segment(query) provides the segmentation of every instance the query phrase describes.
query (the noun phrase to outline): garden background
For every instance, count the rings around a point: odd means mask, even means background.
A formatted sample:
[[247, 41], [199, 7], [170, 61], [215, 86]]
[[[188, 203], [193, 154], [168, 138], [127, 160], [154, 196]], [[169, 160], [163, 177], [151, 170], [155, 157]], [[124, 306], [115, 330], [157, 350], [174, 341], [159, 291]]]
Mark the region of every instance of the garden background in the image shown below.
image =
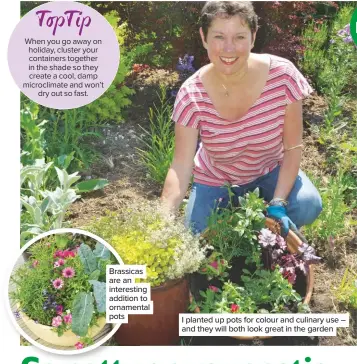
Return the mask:
[[[160, 195], [165, 177], [173, 155], [174, 144], [172, 123], [170, 117], [176, 93], [183, 81], [208, 61], [198, 33], [198, 17], [204, 2], [83, 2], [102, 14], [114, 28], [120, 44], [121, 58], [117, 74], [111, 86], [99, 99], [81, 108], [69, 110], [54, 110], [38, 105], [21, 95], [21, 245], [41, 232], [60, 227], [84, 227], [96, 218], [107, 215], [109, 210], [117, 214], [138, 199], [154, 199]], [[314, 294], [311, 306], [313, 312], [346, 312], [357, 313], [357, 127], [357, 49], [352, 40], [348, 25], [357, 2], [273, 2], [253, 2], [260, 19], [260, 27], [253, 52], [275, 54], [289, 59], [297, 66], [315, 89], [314, 94], [304, 101], [304, 147], [302, 167], [318, 188], [323, 200], [324, 210], [316, 222], [303, 228], [303, 233], [324, 260], [316, 269]], [[337, 337], [303, 338], [276, 338], [265, 345], [357, 345], [357, 334], [351, 329], [339, 329]], [[44, 2], [21, 2], [21, 16]], [[194, 344], [186, 339], [183, 344]]]

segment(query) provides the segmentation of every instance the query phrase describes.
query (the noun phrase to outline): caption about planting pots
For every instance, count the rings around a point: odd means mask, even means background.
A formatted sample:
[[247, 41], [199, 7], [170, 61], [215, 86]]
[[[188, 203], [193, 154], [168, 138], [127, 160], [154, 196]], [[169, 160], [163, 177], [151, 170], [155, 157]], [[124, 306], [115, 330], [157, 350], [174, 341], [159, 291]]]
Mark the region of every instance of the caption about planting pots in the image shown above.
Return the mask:
[[336, 327], [349, 327], [349, 314], [238, 314], [180, 314], [179, 321], [179, 328], [180, 336], [311, 336], [336, 336]]
[[45, 106], [61, 109], [78, 107], [90, 103], [100, 96], [109, 87], [117, 72], [119, 63], [119, 45], [114, 30], [102, 15], [86, 5], [73, 2], [58, 3], [54, 2], [45, 4], [34, 9], [21, 19], [10, 40], [9, 49], [9, 67], [16, 82], [26, 96]]
[[151, 291], [149, 283], [136, 283], [137, 278], [146, 278], [146, 266], [140, 265], [107, 265], [106, 270], [106, 320], [110, 323], [128, 323], [128, 314], [153, 314], [153, 303], [151, 300]]

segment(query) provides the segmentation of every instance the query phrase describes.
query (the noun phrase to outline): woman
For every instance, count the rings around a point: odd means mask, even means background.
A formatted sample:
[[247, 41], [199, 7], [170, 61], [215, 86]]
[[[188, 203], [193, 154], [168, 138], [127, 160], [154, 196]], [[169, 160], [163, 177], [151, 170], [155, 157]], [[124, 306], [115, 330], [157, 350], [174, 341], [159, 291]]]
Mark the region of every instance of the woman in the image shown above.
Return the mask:
[[[173, 212], [177, 210], [187, 190], [193, 168], [194, 181], [186, 211], [186, 224], [196, 233], [202, 232], [207, 226], [207, 220], [218, 199], [221, 207], [228, 204], [228, 191], [223, 187], [227, 182], [234, 186], [232, 191], [238, 196], [259, 187], [262, 197], [269, 202], [268, 216], [282, 221], [283, 234], [287, 233], [289, 228], [312, 223], [322, 210], [320, 195], [308, 178], [299, 168], [302, 150], [302, 99], [310, 94], [313, 90], [302, 75], [290, 61], [273, 55], [251, 53], [257, 33], [257, 17], [250, 2], [209, 1], [205, 4], [201, 14], [202, 24], [200, 31], [203, 45], [206, 49], [211, 63], [203, 67], [183, 83], [177, 96], [172, 117], [175, 123], [175, 150], [173, 162], [168, 172], [162, 195], [162, 199], [167, 209]], [[202, 142], [196, 154], [196, 148], [199, 135]]]

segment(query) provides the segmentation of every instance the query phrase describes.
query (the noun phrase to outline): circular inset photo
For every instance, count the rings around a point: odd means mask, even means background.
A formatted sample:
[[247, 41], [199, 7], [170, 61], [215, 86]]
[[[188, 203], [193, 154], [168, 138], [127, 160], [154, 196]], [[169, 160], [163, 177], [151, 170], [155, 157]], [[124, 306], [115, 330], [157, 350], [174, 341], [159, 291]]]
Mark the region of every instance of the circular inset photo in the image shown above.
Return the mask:
[[31, 343], [48, 351], [66, 354], [87, 351], [106, 343], [120, 326], [106, 323], [106, 265], [122, 264], [120, 257], [106, 242], [92, 234], [78, 229], [59, 229], [40, 235], [25, 245], [10, 275], [8, 292], [10, 306], [13, 318], [21, 334]]

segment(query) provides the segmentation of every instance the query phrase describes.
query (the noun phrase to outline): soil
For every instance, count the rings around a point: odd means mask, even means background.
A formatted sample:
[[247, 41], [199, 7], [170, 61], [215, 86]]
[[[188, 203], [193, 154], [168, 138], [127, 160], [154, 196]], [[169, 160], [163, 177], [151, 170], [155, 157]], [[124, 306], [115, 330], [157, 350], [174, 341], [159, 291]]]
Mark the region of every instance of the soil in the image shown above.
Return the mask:
[[[139, 199], [151, 199], [156, 198], [160, 195], [162, 186], [150, 181], [144, 168], [140, 165], [136, 148], [142, 148], [143, 144], [140, 139], [144, 133], [142, 128], [148, 128], [148, 111], [158, 99], [157, 94], [160, 82], [164, 82], [168, 88], [177, 86], [178, 76], [176, 72], [170, 72], [163, 70], [147, 70], [131, 80], [131, 85], [137, 93], [132, 99], [132, 105], [127, 109], [125, 123], [118, 125], [106, 125], [102, 131], [105, 137], [96, 147], [103, 156], [88, 170], [81, 174], [88, 178], [107, 178], [111, 183], [102, 190], [85, 194], [82, 198], [72, 205], [67, 217], [73, 227], [83, 228], [96, 218], [105, 215], [106, 211], [120, 211]], [[344, 244], [332, 252], [330, 257], [315, 268], [315, 279], [314, 292], [310, 306], [314, 313], [338, 313], [332, 292], [340, 284], [346, 265], [357, 267], [357, 258], [356, 253], [357, 243], [356, 232], [352, 232], [344, 238]], [[240, 340], [224, 337], [204, 337], [182, 338], [182, 345], [264, 345], [268, 346], [277, 345], [316, 345], [323, 346], [356, 345], [357, 340], [352, 338], [348, 329], [339, 329], [337, 337], [277, 337], [266, 340]], [[304, 151], [301, 169], [308, 171], [318, 178], [323, 178], [325, 172], [324, 168], [325, 162], [324, 153], [316, 147], [314, 140], [314, 126], [322, 122], [322, 115], [327, 106], [322, 96], [314, 95], [304, 101], [304, 123], [310, 126], [308, 130], [304, 135]], [[352, 212], [357, 216], [357, 211]]]

